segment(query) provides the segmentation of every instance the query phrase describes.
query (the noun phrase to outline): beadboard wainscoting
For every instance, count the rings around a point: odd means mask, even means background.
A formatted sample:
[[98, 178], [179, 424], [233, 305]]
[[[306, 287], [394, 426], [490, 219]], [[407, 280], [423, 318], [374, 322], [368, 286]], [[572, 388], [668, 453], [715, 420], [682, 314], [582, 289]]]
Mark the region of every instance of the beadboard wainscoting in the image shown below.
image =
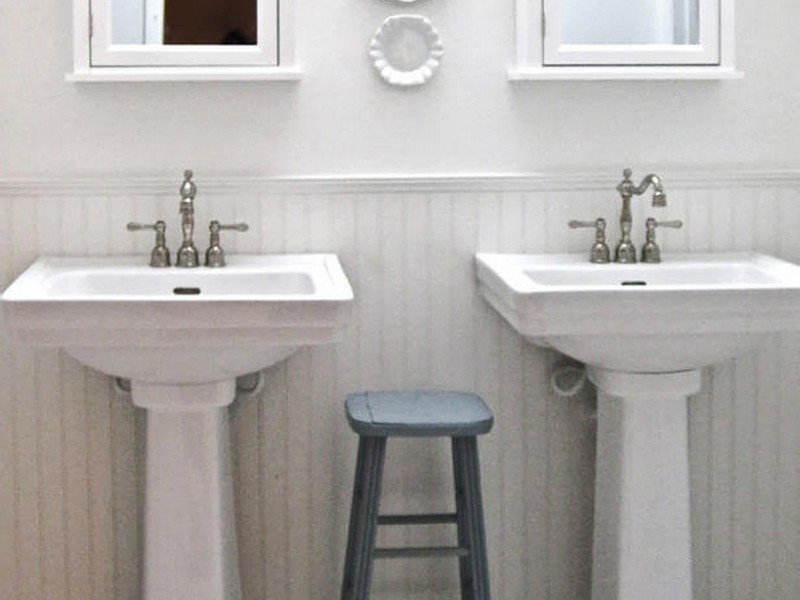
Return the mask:
[[[592, 232], [568, 230], [568, 219], [608, 218], [610, 240], [616, 240], [617, 177], [574, 174], [474, 177], [291, 179], [197, 173], [197, 221], [248, 222], [252, 230], [222, 240], [230, 253], [336, 252], [356, 292], [352, 321], [340, 344], [302, 350], [266, 372], [266, 389], [257, 397], [241, 399], [231, 407], [238, 533], [245, 600], [329, 600], [338, 597], [357, 440], [345, 423], [342, 400], [350, 391], [383, 388], [451, 388], [478, 392], [496, 412], [496, 427], [480, 443], [493, 593], [498, 600], [588, 600], [590, 587], [595, 428], [593, 388], [567, 400], [551, 393], [548, 376], [562, 357], [526, 343], [477, 295], [472, 256], [477, 251], [538, 252], [588, 251]], [[0, 372], [0, 598], [12, 600], [139, 600], [144, 423], [141, 412], [116, 393], [110, 378], [88, 370], [60, 351], [22, 349], [3, 341]], [[800, 336], [785, 333], [749, 355], [705, 371], [703, 391], [691, 401], [690, 426], [695, 600], [797, 600], [800, 578]], [[98, 177], [0, 180], [0, 283], [5, 286], [40, 254], [148, 254], [152, 236], [126, 232], [125, 222], [167, 220], [168, 243], [175, 248], [179, 178]], [[684, 230], [658, 232], [665, 252], [676, 251], [757, 250], [800, 262], [800, 172], [720, 172], [663, 172], [670, 207], [652, 210], [646, 200], [636, 200], [636, 224], [649, 215], [685, 220]], [[388, 510], [437, 510], [452, 507], [447, 444], [399, 441], [390, 443], [383, 506]], [[378, 562], [373, 597], [385, 600], [444, 600], [456, 597], [457, 569], [452, 561]], [[445, 525], [389, 534], [391, 542], [438, 542], [451, 533]], [[195, 236], [205, 244], [205, 227]]]

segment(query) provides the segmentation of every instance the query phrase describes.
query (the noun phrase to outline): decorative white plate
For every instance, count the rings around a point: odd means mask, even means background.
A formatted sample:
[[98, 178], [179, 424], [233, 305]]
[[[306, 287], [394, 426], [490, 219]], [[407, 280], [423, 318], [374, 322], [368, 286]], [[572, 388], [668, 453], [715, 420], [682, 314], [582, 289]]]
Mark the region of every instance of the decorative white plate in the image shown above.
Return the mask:
[[387, 18], [378, 30], [369, 47], [369, 54], [372, 58], [375, 68], [388, 83], [399, 86], [411, 86], [424, 84], [434, 73], [439, 66], [444, 50], [439, 34], [427, 18], [417, 15], [398, 15]]

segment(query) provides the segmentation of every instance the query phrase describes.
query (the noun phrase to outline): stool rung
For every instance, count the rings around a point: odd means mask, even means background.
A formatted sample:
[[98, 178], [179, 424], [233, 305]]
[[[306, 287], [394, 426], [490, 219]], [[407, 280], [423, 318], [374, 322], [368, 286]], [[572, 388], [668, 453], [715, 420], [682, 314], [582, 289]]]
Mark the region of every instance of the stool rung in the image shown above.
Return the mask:
[[378, 517], [378, 525], [421, 525], [451, 523], [457, 523], [457, 515], [453, 513], [447, 513], [445, 514], [423, 514], [383, 515]]
[[374, 550], [374, 558], [379, 559], [410, 558], [427, 558], [436, 557], [467, 556], [469, 553], [466, 548], [456, 547], [410, 547], [406, 548], [378, 548]]

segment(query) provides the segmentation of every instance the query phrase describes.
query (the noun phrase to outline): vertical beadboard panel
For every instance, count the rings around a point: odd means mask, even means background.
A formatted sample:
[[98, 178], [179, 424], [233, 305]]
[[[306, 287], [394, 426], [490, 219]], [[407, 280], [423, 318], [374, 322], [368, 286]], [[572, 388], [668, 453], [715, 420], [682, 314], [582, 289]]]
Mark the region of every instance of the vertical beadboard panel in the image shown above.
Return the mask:
[[710, 598], [710, 575], [708, 567], [701, 570], [697, 566], [710, 564], [710, 554], [709, 539], [711, 513], [710, 508], [710, 492], [708, 484], [712, 476], [711, 465], [711, 432], [710, 371], [706, 370], [703, 374], [700, 392], [694, 396], [688, 404], [689, 418], [689, 437], [691, 441], [689, 449], [689, 461], [692, 466], [689, 473], [691, 496], [692, 547], [693, 563], [693, 583], [695, 595], [702, 598]]
[[[779, 397], [776, 418], [778, 424], [771, 444], [777, 461], [773, 508], [777, 533], [774, 538], [776, 583], [775, 597], [786, 598], [800, 590], [800, 525], [800, 466], [798, 462], [800, 458], [800, 404], [797, 400], [797, 391], [800, 387], [800, 370], [797, 366], [800, 355], [800, 341], [797, 336], [781, 336], [777, 349], [778, 383], [777, 392]], [[776, 189], [777, 204], [776, 211], [779, 216], [778, 237], [781, 255], [794, 260], [800, 259], [800, 238], [797, 234], [796, 224], [800, 222], [800, 189]]]
[[90, 538], [91, 546], [92, 600], [105, 600], [114, 586], [114, 577], [113, 510], [112, 475], [111, 402], [119, 401], [111, 397], [111, 387], [108, 377], [85, 368], [84, 372], [86, 392], [88, 431], [88, 451], [91, 458], [88, 465], [89, 490]]
[[35, 353], [29, 350], [14, 353], [12, 360], [12, 373], [28, 375], [21, 377], [12, 377], [12, 388], [15, 398], [15, 409], [12, 413], [16, 432], [15, 467], [16, 493], [13, 504], [16, 515], [16, 550], [18, 593], [19, 597], [44, 598], [43, 559], [43, 536], [39, 495], [41, 450], [40, 432], [34, 379], [37, 375]]
[[114, 587], [113, 599], [140, 597], [141, 564], [139, 559], [143, 547], [139, 517], [141, 492], [140, 479], [143, 475], [141, 468], [144, 462], [143, 431], [137, 436], [137, 428], [144, 429], [143, 422], [141, 427], [137, 427], [137, 420], [144, 422], [144, 411], [135, 407], [125, 398], [114, 395], [110, 400], [110, 436], [112, 459], [111, 472], [112, 482], [113, 547]]
[[260, 411], [263, 399], [259, 396], [253, 398], [241, 399], [230, 408], [233, 475], [238, 484], [234, 490], [235, 511], [239, 522], [251, 523], [249, 527], [240, 527], [238, 531], [238, 545], [240, 553], [240, 570], [253, 574], [242, 581], [244, 597], [263, 598], [264, 594], [263, 566], [265, 562], [262, 543], [261, 500], [260, 492], [261, 456], [259, 445], [262, 439]]
[[[17, 578], [17, 595], [21, 597], [43, 598], [42, 557], [42, 540], [38, 493], [39, 481], [40, 440], [35, 387], [34, 381], [37, 377], [35, 353], [28, 349], [11, 352], [10, 362], [11, 372], [9, 391], [13, 399], [13, 408], [9, 416], [12, 421], [15, 434], [14, 465], [15, 494], [12, 507], [15, 513], [15, 546]], [[11, 202], [11, 223], [26, 224], [22, 231], [10, 230], [15, 265], [26, 260], [20, 255], [26, 252], [34, 255], [36, 228], [30, 226], [30, 205], [14, 198]]]
[[[476, 306], [476, 315], [471, 320], [477, 330], [476, 343], [477, 362], [475, 369], [479, 376], [475, 389], [487, 402], [495, 413], [495, 425], [491, 434], [480, 441], [482, 473], [482, 486], [485, 494], [484, 505], [487, 534], [487, 550], [492, 559], [490, 563], [490, 582], [497, 597], [501, 597], [500, 590], [506, 585], [502, 580], [501, 570], [509, 554], [513, 555], [514, 550], [506, 547], [502, 535], [505, 516], [507, 512], [503, 503], [491, 500], [502, 495], [504, 488], [503, 462], [505, 455], [502, 440], [502, 425], [500, 419], [500, 412], [503, 399], [500, 394], [501, 374], [497, 366], [497, 359], [501, 350], [501, 331], [506, 325], [496, 313], [484, 303]], [[497, 250], [500, 240], [498, 221], [499, 207], [492, 197], [486, 194], [480, 194], [474, 199], [476, 219], [475, 250], [489, 252]]]
[[59, 351], [37, 352], [36, 373], [49, 373], [49, 377], [36, 380], [37, 394], [36, 403], [38, 407], [39, 435], [41, 440], [39, 501], [41, 514], [41, 533], [43, 550], [42, 573], [43, 592], [45, 597], [60, 600], [65, 599], [66, 563], [64, 550], [66, 540], [63, 516], [64, 494], [62, 442], [62, 416], [63, 402], [58, 388], [59, 374]]
[[[526, 343], [476, 295], [472, 260], [475, 251], [540, 252], [584, 251], [590, 237], [565, 227], [569, 218], [608, 218], [610, 243], [616, 241], [618, 200], [612, 190], [552, 188], [521, 191], [504, 186], [431, 191], [374, 185], [366, 192], [356, 183], [331, 192], [299, 188], [253, 196], [224, 192], [201, 199], [202, 216], [251, 223], [251, 231], [225, 239], [229, 252], [337, 252], [357, 294], [350, 325], [337, 346], [301, 350], [266, 373], [264, 391], [231, 407], [237, 519], [245, 600], [327, 600], [338, 595], [356, 446], [342, 415], [342, 398], [353, 389], [447, 387], [479, 391], [496, 411], [496, 429], [480, 441], [493, 592], [501, 600], [585, 600], [590, 582], [594, 438], [592, 387], [571, 400], [555, 397], [548, 378], [561, 357]], [[59, 352], [8, 347], [1, 342], [0, 386], [0, 505], [0, 565], [0, 597], [16, 600], [134, 599], [140, 597], [143, 423], [140, 412], [114, 393], [109, 380]], [[796, 402], [800, 340], [797, 335], [776, 335], [753, 353], [710, 369], [704, 375], [704, 389], [690, 403], [692, 502], [695, 596], [699, 600], [795, 600], [800, 584], [800, 439], [800, 403]], [[148, 253], [152, 239], [124, 231], [125, 221], [167, 218], [170, 245], [178, 241], [173, 194], [39, 194], [0, 196], [0, 281], [7, 283], [39, 254]], [[684, 230], [658, 232], [664, 251], [758, 250], [800, 260], [800, 193], [796, 187], [772, 180], [760, 185], [704, 183], [670, 187], [670, 205], [655, 216], [685, 220]], [[451, 472], [446, 445], [400, 443], [390, 446], [384, 501], [387, 510], [436, 510], [451, 507]], [[411, 561], [404, 568], [380, 562], [375, 574], [375, 595], [392, 600], [443, 600], [457, 594], [454, 564]], [[390, 533], [392, 542], [437, 543], [448, 540], [448, 528]], [[643, 201], [636, 205], [637, 219], [652, 213]], [[197, 239], [204, 244], [205, 228], [198, 225]]]
[[771, 336], [769, 341], [755, 351], [755, 365], [759, 380], [758, 393], [756, 398], [755, 425], [757, 439], [754, 448], [756, 476], [755, 483], [755, 509], [754, 516], [756, 527], [752, 542], [754, 546], [755, 580], [755, 597], [777, 597], [778, 572], [776, 571], [778, 555], [775, 541], [779, 539], [777, 527], [777, 504], [780, 481], [778, 477], [780, 456], [779, 445], [764, 442], [764, 440], [778, 440], [781, 402], [779, 392], [778, 364], [776, 360], [778, 345], [775, 336]]
[[[18, 597], [17, 542], [18, 523], [17, 496], [17, 430], [15, 417], [16, 407], [16, 397], [13, 392], [12, 383], [14, 377], [18, 376], [12, 366], [13, 352], [8, 346], [4, 334], [0, 332], [0, 403], [0, 449], [0, 506], [5, 507], [0, 512], [0, 559], [0, 596], [6, 598], [14, 598]], [[13, 277], [13, 243], [8, 235], [2, 235], [0, 239], [0, 281], [4, 287]], [[11, 223], [14, 212], [11, 200], [0, 201], [0, 223]]]
[[17, 481], [16, 474], [16, 425], [14, 417], [15, 409], [15, 396], [10, 393], [12, 377], [14, 373], [11, 367], [11, 354], [4, 340], [0, 343], [0, 389], [5, 390], [0, 395], [0, 414], [4, 415], [0, 420], [0, 506], [5, 507], [0, 513], [0, 553], [0, 596], [7, 598], [17, 598], [17, 524], [18, 514], [16, 500]]
[[779, 408], [780, 417], [778, 434], [775, 441], [775, 453], [778, 458], [778, 468], [774, 509], [778, 532], [774, 540], [776, 547], [776, 572], [777, 586], [775, 597], [788, 598], [800, 589], [800, 571], [797, 567], [800, 563], [800, 534], [798, 525], [800, 518], [800, 471], [797, 462], [800, 455], [800, 438], [797, 427], [800, 422], [800, 402], [797, 402], [797, 391], [800, 387], [800, 371], [796, 367], [800, 358], [800, 344], [796, 337], [783, 336], [780, 343], [779, 366], [780, 371], [779, 386], [780, 403]]
[[[290, 570], [289, 565], [292, 560], [290, 538], [298, 533], [290, 529], [289, 518], [290, 512], [303, 509], [291, 505], [287, 491], [290, 479], [288, 420], [289, 399], [286, 363], [272, 368], [266, 379], [265, 394], [260, 413], [261, 435], [259, 442], [262, 457], [260, 487], [249, 492], [260, 496], [261, 528], [259, 532], [262, 542], [261, 552], [264, 559], [264, 598], [292, 598], [290, 591]], [[239, 522], [240, 531], [249, 524]], [[247, 572], [242, 572], [243, 578], [248, 579]], [[256, 570], [252, 576], [259, 575]]]
[[[497, 395], [487, 398], [496, 414], [496, 422], [493, 441], [499, 445], [500, 492], [504, 500], [501, 504], [500, 520], [494, 523], [499, 535], [498, 576], [493, 578], [498, 597], [514, 597], [513, 588], [521, 579], [526, 568], [523, 553], [519, 551], [524, 545], [525, 528], [520, 526], [524, 519], [525, 505], [523, 461], [517, 459], [524, 455], [524, 416], [525, 394], [521, 384], [523, 376], [521, 368], [524, 344], [520, 337], [511, 327], [504, 323], [500, 330], [498, 354], [499, 380]], [[513, 252], [519, 250], [522, 244], [524, 225], [522, 218], [522, 198], [515, 194], [504, 194], [488, 198], [496, 211], [498, 239], [495, 251]]]

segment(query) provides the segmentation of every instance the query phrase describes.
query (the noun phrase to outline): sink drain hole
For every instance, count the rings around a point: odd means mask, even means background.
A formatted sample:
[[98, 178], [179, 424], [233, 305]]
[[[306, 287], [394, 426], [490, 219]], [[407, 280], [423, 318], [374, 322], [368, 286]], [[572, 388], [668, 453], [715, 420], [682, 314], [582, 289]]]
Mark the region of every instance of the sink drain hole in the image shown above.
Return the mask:
[[632, 281], [622, 281], [621, 284], [623, 286], [647, 286], [647, 281], [634, 280]]
[[197, 287], [175, 287], [173, 290], [173, 294], [178, 295], [201, 295], [201, 289]]

